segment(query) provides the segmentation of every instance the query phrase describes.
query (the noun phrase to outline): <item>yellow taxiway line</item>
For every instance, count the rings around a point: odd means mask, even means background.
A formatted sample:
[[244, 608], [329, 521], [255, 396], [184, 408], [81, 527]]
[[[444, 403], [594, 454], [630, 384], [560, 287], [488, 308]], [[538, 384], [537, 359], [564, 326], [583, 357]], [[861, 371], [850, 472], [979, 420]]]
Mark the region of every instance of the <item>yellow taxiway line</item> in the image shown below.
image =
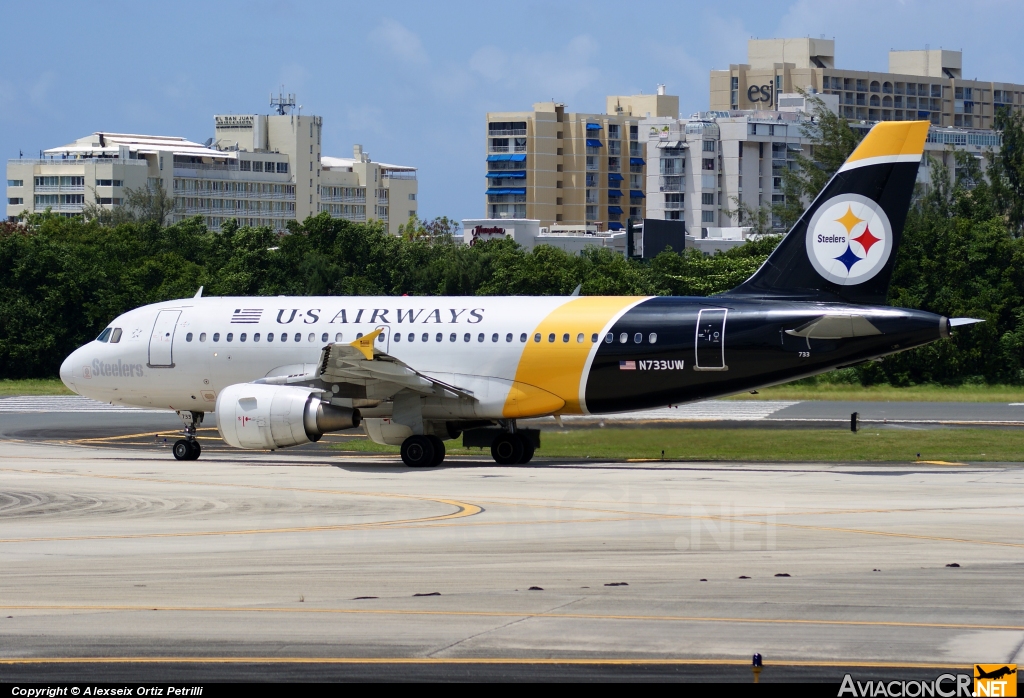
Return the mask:
[[815, 625], [857, 627], [890, 627], [965, 630], [997, 630], [1024, 631], [1024, 625], [936, 623], [901, 621], [891, 621], [816, 619], [797, 619], [655, 615], [568, 613], [538, 612], [389, 609], [369, 609], [266, 607], [172, 606], [147, 605], [0, 605], [0, 610], [7, 611], [137, 612], [227, 613], [292, 614], [428, 616], [542, 619], [700, 623], [788, 625]]
[[[410, 657], [173, 657], [112, 657], [6, 658], [0, 659], [0, 665], [39, 664], [277, 664], [302, 664], [455, 665], [561, 665], [594, 666], [693, 665], [750, 666], [750, 659], [649, 658], [459, 658]], [[918, 662], [833, 661], [829, 660], [783, 660], [771, 660], [766, 666], [809, 667], [919, 669], [970, 669], [971, 665], [952, 663]]]

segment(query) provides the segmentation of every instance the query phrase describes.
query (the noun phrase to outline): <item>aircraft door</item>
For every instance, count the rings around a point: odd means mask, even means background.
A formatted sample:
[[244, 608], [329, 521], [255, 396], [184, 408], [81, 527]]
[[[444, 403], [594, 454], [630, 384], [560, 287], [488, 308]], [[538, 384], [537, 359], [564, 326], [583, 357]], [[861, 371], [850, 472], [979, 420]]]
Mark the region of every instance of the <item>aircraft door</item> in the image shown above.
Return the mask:
[[149, 357], [147, 365], [151, 368], [165, 367], [170, 368], [174, 367], [172, 348], [175, 330], [181, 311], [177, 310], [163, 310], [158, 313], [155, 321], [149, 345]]
[[375, 345], [377, 349], [385, 353], [389, 353], [391, 335], [389, 326], [385, 325], [378, 325], [375, 329], [380, 329], [381, 333], [377, 336]]
[[695, 344], [695, 370], [702, 371], [727, 370], [724, 359], [725, 335], [725, 329], [727, 309], [703, 309], [699, 313], [697, 322]]

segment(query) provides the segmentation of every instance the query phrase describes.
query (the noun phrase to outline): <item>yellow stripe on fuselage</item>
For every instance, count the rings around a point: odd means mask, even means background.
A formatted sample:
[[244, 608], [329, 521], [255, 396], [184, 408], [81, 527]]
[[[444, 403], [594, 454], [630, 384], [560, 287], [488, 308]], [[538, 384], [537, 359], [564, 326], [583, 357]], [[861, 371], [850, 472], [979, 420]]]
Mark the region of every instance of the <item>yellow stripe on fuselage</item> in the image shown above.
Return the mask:
[[[555, 413], [564, 414], [578, 414], [582, 412], [580, 402], [581, 384], [591, 351], [598, 347], [590, 340], [593, 333], [601, 334], [612, 320], [626, 309], [643, 301], [644, 297], [604, 297], [594, 296], [576, 298], [565, 303], [547, 315], [533, 331], [522, 354], [516, 371], [515, 382], [503, 409], [503, 416], [513, 418]], [[541, 342], [535, 342], [535, 334], [540, 334]], [[554, 335], [554, 342], [549, 341], [549, 335]], [[567, 333], [569, 342], [562, 341]], [[577, 341], [581, 333], [584, 341]]]

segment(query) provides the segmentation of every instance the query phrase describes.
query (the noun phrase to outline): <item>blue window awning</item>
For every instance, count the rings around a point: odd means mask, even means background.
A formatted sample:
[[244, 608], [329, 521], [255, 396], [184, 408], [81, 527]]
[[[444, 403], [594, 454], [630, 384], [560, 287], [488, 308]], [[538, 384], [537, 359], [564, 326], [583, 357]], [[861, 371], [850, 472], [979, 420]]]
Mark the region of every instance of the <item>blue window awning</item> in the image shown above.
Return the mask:
[[610, 222], [608, 225], [609, 230], [616, 231], [625, 229], [621, 223], [615, 222]]
[[486, 192], [487, 195], [525, 195], [527, 189], [523, 188], [488, 188]]
[[630, 160], [630, 165], [645, 165], [645, 161], [642, 158], [638, 157], [631, 157]]
[[594, 139], [586, 139], [586, 146], [589, 147], [599, 148], [603, 147], [601, 141]]
[[642, 191], [638, 190], [631, 190], [630, 193], [630, 198], [645, 198], [645, 194]]
[[602, 130], [602, 125], [595, 123], [586, 123], [586, 131], [598, 131]]
[[618, 173], [609, 173], [608, 178], [610, 183], [615, 182], [623, 181], [624, 179], [622, 175]]
[[526, 171], [504, 171], [492, 172], [494, 171], [486, 173], [486, 178], [491, 179], [520, 179], [526, 177]]
[[526, 154], [514, 154], [509, 156], [508, 157], [509, 161], [514, 162], [524, 162], [526, 159]]
[[513, 156], [506, 154], [492, 154], [487, 157], [487, 162], [505, 162], [510, 161]]
[[623, 212], [622, 208], [618, 206], [609, 206], [608, 209], [608, 213], [611, 214], [622, 214]]
[[609, 198], [610, 197], [622, 197], [623, 195], [621, 190], [617, 189], [610, 189], [608, 193]]

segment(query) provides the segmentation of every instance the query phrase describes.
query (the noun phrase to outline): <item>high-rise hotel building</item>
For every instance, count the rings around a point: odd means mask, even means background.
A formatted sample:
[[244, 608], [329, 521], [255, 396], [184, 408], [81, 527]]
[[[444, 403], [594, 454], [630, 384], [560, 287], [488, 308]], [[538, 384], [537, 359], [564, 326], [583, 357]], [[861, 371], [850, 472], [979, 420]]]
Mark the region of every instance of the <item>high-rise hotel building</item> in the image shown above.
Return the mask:
[[357, 221], [380, 220], [392, 233], [418, 210], [416, 168], [375, 162], [356, 144], [352, 159], [321, 156], [322, 117], [289, 113], [266, 115], [215, 115], [215, 135], [203, 145], [177, 137], [106, 133], [95, 133], [41, 153], [42, 158], [10, 160], [7, 167], [7, 217], [14, 218], [26, 211], [51, 211], [65, 216], [81, 215], [87, 202], [110, 208], [122, 203], [124, 189], [160, 185], [175, 201], [169, 224], [199, 214], [211, 230], [218, 230], [227, 220], [236, 219], [241, 225], [268, 226], [282, 232], [290, 219], [299, 221], [326, 210], [332, 217]]
[[661, 85], [654, 95], [608, 96], [606, 114], [568, 113], [564, 104], [553, 102], [536, 103], [528, 112], [490, 112], [486, 118], [486, 166], [485, 217], [490, 218], [538, 219], [541, 226], [576, 227], [592, 230], [622, 230], [630, 218], [637, 221], [646, 216], [645, 187], [645, 138], [639, 129], [639, 120], [649, 117], [678, 117], [678, 97], [667, 95]]
[[889, 51], [889, 72], [836, 69], [834, 40], [800, 38], [791, 39], [749, 40], [747, 64], [731, 64], [728, 70], [712, 70], [710, 74], [710, 110], [715, 111], [760, 110], [772, 111], [779, 107], [779, 95], [807, 89], [838, 96], [840, 116], [860, 121], [927, 120], [935, 126], [992, 129], [995, 114], [1000, 108], [1024, 109], [1024, 85], [1014, 83], [963, 79], [961, 52], [938, 49]]

